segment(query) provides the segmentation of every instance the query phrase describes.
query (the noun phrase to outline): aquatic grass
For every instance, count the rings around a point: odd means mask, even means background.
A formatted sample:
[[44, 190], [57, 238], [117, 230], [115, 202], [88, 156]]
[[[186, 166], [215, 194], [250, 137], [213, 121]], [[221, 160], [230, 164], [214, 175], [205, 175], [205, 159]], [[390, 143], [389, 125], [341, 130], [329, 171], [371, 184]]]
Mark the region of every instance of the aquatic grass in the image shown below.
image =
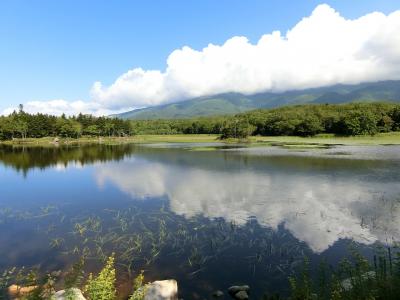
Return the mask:
[[60, 248], [63, 243], [64, 243], [64, 239], [62, 238], [55, 238], [51, 240], [50, 243], [50, 247], [53, 248]]
[[[239, 250], [240, 255], [234, 260], [241, 261], [249, 276], [267, 276], [284, 280], [289, 276], [296, 278], [293, 272], [310, 252], [305, 244], [300, 244], [284, 230], [274, 230], [263, 228], [253, 219], [241, 225], [218, 218], [210, 220], [201, 216], [186, 219], [173, 213], [162, 207], [157, 211], [144, 211], [133, 205], [131, 209], [118, 210], [114, 209], [103, 210], [100, 214], [76, 214], [68, 220], [68, 215], [62, 224], [58, 224], [50, 217], [52, 229], [49, 234], [49, 248], [54, 245], [53, 251], [65, 255], [67, 259], [82, 257], [93, 265], [99, 266], [107, 261], [114, 251], [114, 267], [130, 281], [135, 273], [134, 267], [151, 269], [171, 258], [179, 262], [176, 266], [190, 278], [203, 278], [208, 270], [213, 268], [218, 260]], [[329, 291], [329, 295], [333, 294], [342, 295], [341, 281], [345, 275], [335, 271], [336, 282], [328, 267], [324, 280], [312, 282], [312, 293], [318, 295], [325, 291]], [[380, 255], [377, 254], [376, 264], [381, 278], [388, 278], [397, 272], [397, 252], [390, 251], [385, 259], [379, 260]], [[296, 289], [307, 285], [302, 281], [295, 280]], [[354, 283], [361, 287], [363, 282], [360, 278], [354, 277]], [[359, 274], [364, 266], [360, 261], [357, 271]], [[46, 219], [30, 219], [42, 224]], [[42, 230], [47, 231], [50, 225], [42, 226]], [[329, 288], [323, 288], [329, 282]], [[92, 280], [97, 277], [92, 274]]]
[[37, 268], [28, 269], [24, 267], [19, 268], [13, 267], [13, 268], [6, 270], [1, 274], [0, 279], [0, 299], [9, 299], [8, 292], [8, 288], [10, 284], [14, 284], [14, 291], [18, 293], [23, 289], [24, 293], [21, 298], [23, 300], [46, 300], [51, 298], [54, 293], [55, 289], [55, 283], [57, 279], [57, 275], [50, 274], [46, 274], [42, 276]]
[[[179, 216], [170, 211], [167, 205], [161, 205], [159, 211], [152, 206], [149, 211], [140, 201], [133, 201], [117, 208], [113, 207], [103, 210], [92, 207], [90, 212], [65, 210], [62, 214], [60, 209], [54, 209], [44, 206], [31, 212], [20, 210], [9, 211], [5, 210], [6, 218], [0, 218], [7, 222], [18, 221], [18, 225], [22, 227], [25, 221], [39, 233], [46, 233], [48, 239], [49, 253], [58, 257], [49, 256], [49, 262], [70, 261], [82, 255], [91, 262], [89, 270], [105, 261], [111, 253], [115, 251], [115, 267], [124, 274], [124, 280], [131, 280], [135, 271], [133, 267], [145, 268], [154, 274], [159, 266], [176, 268], [179, 275], [204, 280], [210, 270], [226, 257], [232, 257], [232, 265], [239, 263], [244, 274], [255, 283], [262, 275], [272, 281], [276, 278], [287, 278], [302, 262], [303, 256], [309, 254], [307, 247], [292, 239], [287, 231], [263, 229], [254, 221], [239, 224], [218, 218], [209, 220], [201, 215], [190, 218]], [[396, 272], [396, 253], [389, 253], [385, 259], [380, 253], [376, 255], [376, 273], [385, 280]], [[341, 278], [338, 274], [331, 284], [332, 294], [341, 295]], [[325, 286], [331, 277], [327, 275], [327, 279], [316, 282], [313, 288], [317, 289], [317, 286]], [[361, 286], [363, 278], [353, 279]], [[44, 268], [53, 268], [53, 264], [44, 264]], [[316, 294], [321, 294], [324, 289], [320, 287]], [[251, 274], [257, 274], [257, 278], [251, 278]], [[60, 259], [58, 254], [66, 255]], [[62, 239], [62, 243], [55, 242]], [[42, 268], [41, 272], [48, 272]], [[47, 247], [46, 243], [40, 246]]]
[[398, 267], [400, 264], [400, 253], [396, 249], [396, 256], [392, 257], [393, 248], [386, 248], [386, 253], [381, 252], [374, 255], [373, 267], [368, 259], [355, 250], [351, 249], [351, 257], [343, 259], [336, 269], [329, 267], [324, 263], [319, 269], [317, 280], [314, 280], [311, 275], [307, 260], [298, 274], [289, 278], [291, 289], [291, 294], [290, 299], [330, 299], [334, 300], [339, 299], [389, 299], [398, 299], [400, 292], [400, 273]]
[[16, 267], [12, 267], [12, 268], [4, 270], [1, 274], [0, 272], [0, 299], [7, 299], [7, 289], [13, 282], [14, 274], [16, 273], [17, 269]]
[[65, 296], [66, 300], [74, 300], [75, 296], [75, 291], [74, 293], [73, 288], [80, 288], [84, 281], [85, 274], [84, 269], [85, 261], [83, 257], [81, 257], [78, 261], [73, 264], [71, 268], [67, 272], [64, 278], [64, 282]]

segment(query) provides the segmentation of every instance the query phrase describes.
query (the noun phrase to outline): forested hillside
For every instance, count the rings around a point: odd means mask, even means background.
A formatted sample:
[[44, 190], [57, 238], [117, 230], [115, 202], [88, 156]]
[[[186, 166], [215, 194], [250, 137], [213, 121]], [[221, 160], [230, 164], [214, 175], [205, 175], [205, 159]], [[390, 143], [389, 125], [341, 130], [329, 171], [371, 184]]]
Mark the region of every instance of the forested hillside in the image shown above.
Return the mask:
[[151, 107], [132, 111], [121, 114], [116, 116], [125, 119], [178, 119], [208, 116], [236, 114], [242, 112], [262, 108], [275, 108], [287, 105], [306, 104], [334, 104], [356, 102], [400, 102], [400, 81], [382, 81], [384, 82], [365, 83], [354, 85], [337, 85], [333, 86], [277, 93], [273, 93], [269, 92], [252, 95], [245, 95], [237, 93], [231, 93], [193, 99], [180, 102]]
[[133, 127], [136, 133], [147, 134], [174, 134], [178, 133], [195, 134], [205, 134], [210, 133], [219, 134], [223, 137], [245, 137], [249, 135], [287, 135], [310, 136], [321, 133], [331, 133], [339, 135], [351, 135], [374, 134], [381, 132], [398, 131], [400, 127], [400, 105], [388, 103], [353, 103], [336, 105], [330, 104], [314, 104], [287, 106], [275, 109], [261, 109], [243, 113], [232, 116], [228, 116], [173, 120], [132, 120]]

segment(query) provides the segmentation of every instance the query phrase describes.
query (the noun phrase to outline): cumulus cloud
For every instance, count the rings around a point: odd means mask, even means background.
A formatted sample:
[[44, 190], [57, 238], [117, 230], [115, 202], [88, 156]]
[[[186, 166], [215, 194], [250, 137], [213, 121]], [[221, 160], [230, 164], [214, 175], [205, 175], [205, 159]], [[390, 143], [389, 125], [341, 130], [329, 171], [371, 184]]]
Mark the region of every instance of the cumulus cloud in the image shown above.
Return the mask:
[[280, 91], [325, 86], [340, 83], [350, 84], [362, 82], [392, 79], [399, 79], [400, 53], [400, 10], [387, 15], [380, 13], [372, 13], [354, 20], [347, 20], [332, 8], [326, 4], [317, 6], [310, 16], [303, 19], [283, 36], [279, 30], [262, 36], [256, 44], [252, 44], [246, 37], [234, 37], [228, 40], [222, 45], [210, 45], [199, 51], [186, 46], [171, 53], [167, 61], [167, 67], [165, 71], [134, 69], [122, 75], [111, 86], [104, 86], [97, 81], [92, 88], [93, 99], [110, 108], [119, 108], [123, 106], [143, 106], [159, 104], [194, 97], [229, 92], [249, 94], [267, 91]]
[[[118, 77], [110, 86], [96, 81], [91, 88], [91, 102], [84, 103], [74, 102], [67, 105], [71, 111], [77, 112], [83, 110], [101, 113], [149, 106], [178, 101], [194, 97], [230, 92], [249, 94], [267, 91], [275, 92], [331, 85], [341, 83], [346, 84], [393, 79], [400, 79], [400, 10], [387, 15], [376, 12], [352, 20], [346, 19], [328, 5], [324, 4], [316, 7], [310, 16], [303, 18], [290, 30], [284, 34], [278, 31], [263, 35], [256, 43], [251, 43], [246, 37], [240, 36], [232, 37], [221, 45], [210, 44], [202, 50], [196, 50], [186, 46], [171, 53], [167, 60], [166, 70], [145, 70], [141, 68], [135, 68]], [[52, 100], [42, 105], [52, 106]], [[35, 102], [35, 107], [41, 106]], [[63, 109], [63, 105], [56, 109]]]

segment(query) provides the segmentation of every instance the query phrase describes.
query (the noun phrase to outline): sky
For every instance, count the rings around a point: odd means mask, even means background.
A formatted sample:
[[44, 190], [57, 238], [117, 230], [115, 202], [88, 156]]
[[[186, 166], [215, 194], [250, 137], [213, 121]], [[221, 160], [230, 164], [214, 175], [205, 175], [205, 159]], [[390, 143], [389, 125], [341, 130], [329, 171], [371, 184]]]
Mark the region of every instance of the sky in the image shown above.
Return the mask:
[[0, 5], [0, 113], [8, 114], [22, 102], [28, 112], [62, 113], [73, 114], [80, 112], [102, 115], [225, 92], [240, 92], [246, 94], [268, 91], [280, 91], [322, 86], [339, 83], [353, 83], [400, 78], [400, 2], [387, 0], [318, 1], [310, 0], [206, 0], [198, 1], [168, 0], [125, 1], [61, 0], [1, 0]]

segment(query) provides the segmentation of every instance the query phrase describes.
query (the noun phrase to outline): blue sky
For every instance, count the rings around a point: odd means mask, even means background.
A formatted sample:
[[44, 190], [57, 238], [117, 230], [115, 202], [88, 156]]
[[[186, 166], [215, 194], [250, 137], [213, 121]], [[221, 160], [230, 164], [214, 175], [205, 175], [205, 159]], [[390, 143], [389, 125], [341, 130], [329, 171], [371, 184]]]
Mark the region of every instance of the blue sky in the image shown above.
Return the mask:
[[122, 74], [136, 67], [141, 67], [146, 70], [156, 69], [163, 71], [166, 66], [166, 60], [171, 52], [186, 45], [199, 51], [210, 43], [220, 45], [233, 36], [246, 36], [251, 43], [256, 43], [261, 36], [274, 30], [280, 30], [283, 34], [312, 12], [318, 4], [326, 3], [339, 12], [345, 19], [354, 19], [373, 11], [380, 11], [387, 14], [400, 8], [400, 2], [385, 0], [376, 1], [362, 0], [322, 1], [304, 0], [300, 1], [278, 0], [250, 1], [228, 0], [176, 1], [178, 0], [141, 1], [41, 0], [1, 0], [0, 5], [0, 111], [7, 107], [34, 100], [43, 101], [54, 99], [66, 99], [72, 101], [90, 99], [90, 90], [94, 82], [100, 81], [105, 85], [110, 85]]

